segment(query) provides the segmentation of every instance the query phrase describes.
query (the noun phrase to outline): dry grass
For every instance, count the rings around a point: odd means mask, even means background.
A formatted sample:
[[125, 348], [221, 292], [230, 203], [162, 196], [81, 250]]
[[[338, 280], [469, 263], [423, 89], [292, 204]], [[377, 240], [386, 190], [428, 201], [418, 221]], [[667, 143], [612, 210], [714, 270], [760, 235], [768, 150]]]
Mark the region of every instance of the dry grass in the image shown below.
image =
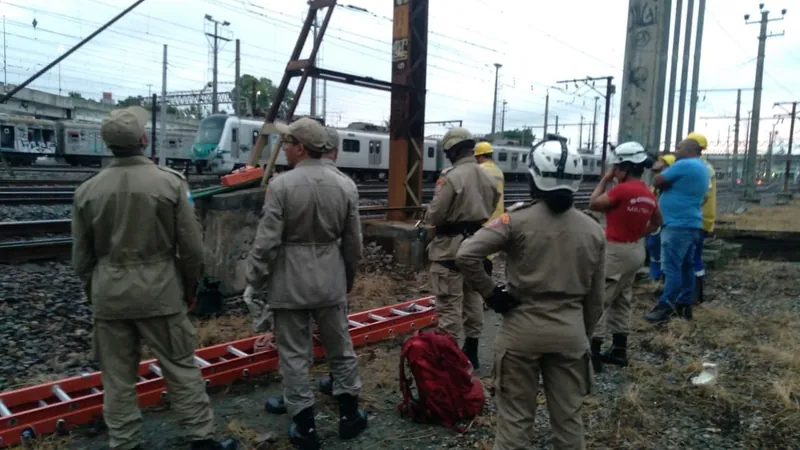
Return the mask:
[[[663, 437], [664, 427], [674, 427], [674, 417], [686, 417], [689, 423], [700, 424], [712, 433], [723, 433], [746, 448], [786, 448], [788, 442], [800, 442], [800, 320], [790, 310], [790, 300], [769, 293], [783, 291], [767, 273], [780, 271], [779, 264], [760, 261], [743, 261], [718, 274], [722, 282], [714, 288], [725, 288], [736, 282], [738, 296], [719, 296], [718, 301], [696, 308], [693, 322], [673, 321], [661, 328], [651, 328], [639, 322], [632, 355], [634, 361], [627, 371], [627, 383], [612, 401], [608, 411], [597, 411], [600, 420], [589, 434], [593, 447], [630, 448], [651, 448]], [[701, 371], [703, 362], [718, 363], [719, 378], [710, 386], [694, 386], [690, 379]], [[633, 317], [640, 316], [653, 306], [653, 298], [641, 296]], [[749, 301], [767, 303], [757, 314], [743, 309]]]
[[800, 200], [795, 200], [786, 205], [769, 207], [759, 206], [754, 206], [750, 208], [743, 214], [727, 214], [719, 217], [720, 221], [730, 222], [736, 229], [798, 232], [800, 231]]

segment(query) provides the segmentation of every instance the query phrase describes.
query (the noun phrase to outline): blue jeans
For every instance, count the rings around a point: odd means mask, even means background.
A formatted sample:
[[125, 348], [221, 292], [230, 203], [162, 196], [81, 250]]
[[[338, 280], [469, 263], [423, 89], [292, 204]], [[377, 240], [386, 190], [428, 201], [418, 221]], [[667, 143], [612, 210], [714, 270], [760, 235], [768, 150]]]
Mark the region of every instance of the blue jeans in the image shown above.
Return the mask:
[[659, 304], [682, 305], [691, 305], [693, 300], [693, 294], [695, 287], [695, 272], [694, 267], [695, 249], [702, 233], [702, 229], [682, 228], [674, 228], [664, 227], [661, 233], [661, 246], [662, 266], [665, 277], [665, 284], [663, 293], [659, 300]]
[[661, 264], [661, 247], [660, 230], [659, 233], [652, 235], [645, 236], [645, 244], [649, 257], [649, 274], [651, 279], [658, 280], [662, 278], [663, 274]]
[[707, 232], [701, 231], [700, 235], [695, 248], [693, 260], [695, 275], [696, 277], [705, 276], [704, 263], [702, 258], [704, 246], [704, 241], [708, 234]]

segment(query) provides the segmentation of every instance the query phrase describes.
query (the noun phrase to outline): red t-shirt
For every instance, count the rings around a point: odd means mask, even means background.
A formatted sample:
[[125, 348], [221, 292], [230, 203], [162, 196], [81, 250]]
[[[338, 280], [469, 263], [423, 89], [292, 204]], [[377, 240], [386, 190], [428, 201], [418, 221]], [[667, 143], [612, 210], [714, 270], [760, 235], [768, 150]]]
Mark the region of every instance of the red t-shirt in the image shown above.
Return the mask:
[[635, 242], [640, 239], [657, 205], [656, 197], [643, 182], [635, 180], [618, 184], [607, 192], [608, 197], [617, 205], [606, 213], [606, 237], [609, 242]]

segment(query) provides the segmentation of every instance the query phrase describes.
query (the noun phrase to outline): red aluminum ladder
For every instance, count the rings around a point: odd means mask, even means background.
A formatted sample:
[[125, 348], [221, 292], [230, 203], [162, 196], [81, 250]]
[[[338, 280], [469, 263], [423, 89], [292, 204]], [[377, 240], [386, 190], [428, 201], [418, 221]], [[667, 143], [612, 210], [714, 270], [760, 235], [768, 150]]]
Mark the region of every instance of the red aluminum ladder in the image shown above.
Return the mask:
[[[13, 445], [40, 434], [56, 432], [65, 432], [71, 427], [102, 419], [103, 395], [100, 372], [94, 372], [26, 388], [0, 393], [0, 447]], [[255, 342], [265, 336], [258, 336], [199, 349], [195, 353], [195, 361], [200, 368], [207, 387], [229, 384], [238, 379], [261, 374], [278, 369], [278, 355], [273, 341], [263, 351], [253, 352]], [[386, 339], [437, 323], [437, 317], [434, 311], [434, 296], [419, 299], [349, 315], [350, 333], [354, 346], [360, 346]], [[136, 386], [140, 408], [164, 401], [168, 394], [156, 359], [140, 362], [139, 381]], [[314, 340], [314, 357], [319, 358], [324, 356], [324, 349], [315, 335]]]

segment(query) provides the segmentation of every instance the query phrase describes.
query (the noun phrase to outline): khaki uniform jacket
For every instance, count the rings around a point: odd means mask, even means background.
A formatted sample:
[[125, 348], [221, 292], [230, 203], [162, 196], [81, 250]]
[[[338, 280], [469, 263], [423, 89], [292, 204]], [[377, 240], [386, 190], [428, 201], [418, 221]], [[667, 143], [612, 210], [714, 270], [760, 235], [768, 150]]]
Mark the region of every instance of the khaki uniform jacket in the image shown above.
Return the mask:
[[72, 210], [72, 259], [76, 272], [84, 283], [87, 295], [92, 302], [94, 317], [103, 320], [132, 319], [168, 315], [186, 311], [186, 298], [195, 295], [197, 283], [203, 273], [203, 253], [202, 230], [190, 200], [190, 192], [184, 176], [178, 172], [155, 164], [144, 156], [116, 157], [108, 167], [79, 186], [75, 191]]
[[553, 215], [543, 202], [532, 202], [518, 208], [513, 208], [464, 241], [459, 249], [456, 262], [469, 284], [485, 298], [492, 294], [495, 284], [484, 270], [483, 260], [487, 255], [500, 251], [507, 252], [508, 291], [522, 302], [519, 306], [504, 315], [502, 326], [497, 338], [498, 348], [536, 353], [560, 353], [585, 351], [589, 346], [588, 339], [603, 311], [605, 237], [602, 227], [586, 214], [573, 208], [559, 215]]
[[[452, 167], [444, 170], [437, 181], [434, 197], [428, 206], [425, 216], [425, 222], [429, 225], [437, 227], [460, 222], [476, 222], [482, 224], [490, 217], [501, 196], [496, 187], [493, 179], [482, 170], [473, 157], [465, 157], [455, 162]], [[432, 261], [454, 260], [459, 246], [463, 239], [463, 235], [447, 236], [437, 234], [428, 247], [428, 258]]]
[[362, 251], [361, 227], [358, 209], [358, 192], [354, 182], [319, 159], [306, 159], [287, 172], [269, 182], [263, 213], [247, 263], [247, 283], [258, 289], [266, 283], [267, 300], [271, 309], [311, 309], [347, 303], [347, 286], [352, 286]]

